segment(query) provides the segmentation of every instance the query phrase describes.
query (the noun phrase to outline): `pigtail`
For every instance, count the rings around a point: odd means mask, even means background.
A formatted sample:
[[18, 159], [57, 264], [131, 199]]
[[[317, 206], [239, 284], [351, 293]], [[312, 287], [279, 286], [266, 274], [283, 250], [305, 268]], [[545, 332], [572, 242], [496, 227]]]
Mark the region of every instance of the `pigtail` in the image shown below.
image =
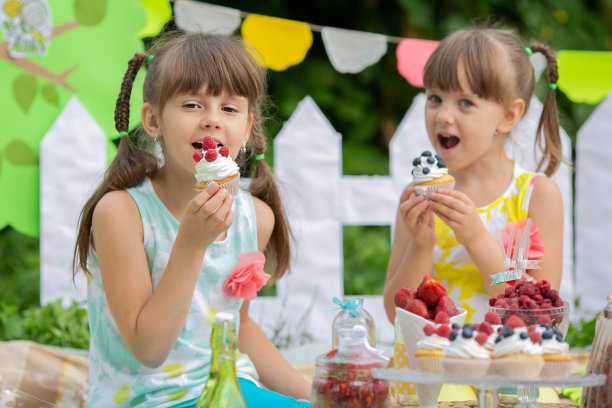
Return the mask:
[[80, 214], [76, 243], [73, 255], [73, 280], [79, 268], [89, 275], [87, 263], [91, 242], [91, 230], [93, 215], [96, 206], [103, 196], [109, 192], [132, 187], [142, 181], [147, 175], [154, 174], [157, 169], [157, 162], [154, 156], [136, 147], [127, 135], [129, 128], [129, 107], [132, 88], [134, 81], [139, 70], [147, 61], [149, 54], [138, 53], [133, 56], [128, 63], [128, 67], [123, 79], [119, 95], [116, 102], [115, 115], [115, 128], [121, 135], [117, 154], [106, 171], [102, 182], [84, 206]]
[[264, 252], [269, 263], [273, 270], [271, 282], [275, 282], [283, 276], [290, 266], [291, 258], [291, 242], [293, 238], [279, 192], [279, 188], [274, 175], [265, 160], [261, 159], [267, 148], [265, 137], [261, 129], [261, 120], [257, 112], [253, 112], [256, 116], [253, 124], [250, 153], [247, 162], [255, 156], [250, 185], [250, 191], [252, 195], [260, 199], [269, 205], [273, 212], [275, 219], [274, 227], [269, 241]]
[[[540, 171], [546, 162], [545, 174], [550, 177], [557, 169], [560, 164], [563, 160], [562, 149], [559, 127], [558, 111], [556, 101], [556, 92], [558, 77], [557, 63], [553, 51], [546, 45], [539, 43], [532, 43], [529, 48], [534, 52], [538, 52], [545, 56], [547, 61], [548, 91], [543, 106], [543, 110], [538, 125], [536, 137], [536, 142], [543, 154], [542, 158], [538, 164], [537, 170]], [[542, 141], [542, 134], [545, 139]]]

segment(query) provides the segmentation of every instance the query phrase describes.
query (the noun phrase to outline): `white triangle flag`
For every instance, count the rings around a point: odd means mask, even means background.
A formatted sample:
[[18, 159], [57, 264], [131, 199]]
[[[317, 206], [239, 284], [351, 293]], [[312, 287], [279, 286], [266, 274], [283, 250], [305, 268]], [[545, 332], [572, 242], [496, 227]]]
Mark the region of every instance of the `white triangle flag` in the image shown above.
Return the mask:
[[241, 19], [240, 10], [219, 6], [209, 4], [191, 0], [176, 0], [174, 8], [175, 17], [177, 26], [181, 29], [190, 32], [198, 32], [217, 35], [231, 35], [238, 29], [241, 23]]
[[324, 45], [329, 58], [332, 64], [336, 70], [342, 73], [357, 73], [369, 66], [377, 63], [387, 50], [387, 40], [385, 35], [343, 29], [328, 27], [323, 27], [321, 33]]

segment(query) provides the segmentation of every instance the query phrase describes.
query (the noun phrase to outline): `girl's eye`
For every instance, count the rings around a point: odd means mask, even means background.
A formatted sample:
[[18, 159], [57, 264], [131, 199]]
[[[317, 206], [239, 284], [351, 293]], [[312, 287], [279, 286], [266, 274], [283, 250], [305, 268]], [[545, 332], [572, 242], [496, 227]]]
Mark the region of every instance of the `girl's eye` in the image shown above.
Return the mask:
[[233, 113], [233, 112], [237, 112], [237, 109], [236, 109], [232, 107], [226, 106], [227, 107], [223, 107], [222, 110], [226, 112]]
[[428, 97], [428, 101], [432, 103], [440, 103], [442, 101], [440, 97], [436, 95], [431, 95]]
[[195, 103], [187, 103], [183, 105], [185, 107], [191, 109], [195, 109], [199, 107], [197, 106], [200, 106]]
[[463, 98], [460, 102], [460, 105], [464, 107], [469, 107], [473, 106], [473, 104], [470, 100], [464, 99]]

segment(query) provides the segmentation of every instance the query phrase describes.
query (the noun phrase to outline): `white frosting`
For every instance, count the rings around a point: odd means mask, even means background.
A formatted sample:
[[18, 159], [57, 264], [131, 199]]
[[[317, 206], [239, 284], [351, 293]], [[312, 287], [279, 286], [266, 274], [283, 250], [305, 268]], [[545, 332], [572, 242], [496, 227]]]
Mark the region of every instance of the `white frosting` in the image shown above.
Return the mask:
[[426, 349], [430, 350], [443, 349], [449, 346], [450, 342], [448, 338], [442, 337], [434, 333], [434, 334], [425, 337], [418, 341], [416, 345], [418, 349]]
[[[209, 182], [215, 180], [219, 180], [233, 175], [238, 173], [239, 169], [237, 165], [230, 156], [226, 157], [222, 156], [219, 152], [217, 147], [217, 158], [212, 162], [208, 162], [204, 156], [196, 165], [195, 168], [196, 172], [195, 177], [198, 182]], [[205, 151], [201, 153], [205, 155]]]
[[542, 339], [541, 344], [541, 349], [543, 354], [564, 354], [569, 353], [569, 344], [565, 342], [560, 342], [554, 337], [551, 339]]
[[455, 340], [450, 342], [449, 346], [444, 349], [445, 356], [463, 358], [486, 359], [490, 359], [490, 352], [487, 350], [477, 342], [476, 342], [474, 337], [467, 339], [462, 337], [461, 333], [459, 333]]
[[[430, 156], [420, 156], [414, 160], [419, 162], [414, 166], [412, 171], [413, 183], [417, 184], [429, 181], [444, 176], [448, 174], [448, 169], [445, 167], [438, 167], [439, 161], [434, 154]], [[429, 158], [433, 159], [433, 163], [427, 163]], [[424, 169], [429, 169], [427, 170], [424, 173]]]
[[489, 336], [486, 341], [484, 345], [484, 347], [492, 351], [495, 345], [495, 341], [498, 336], [498, 328], [502, 327], [501, 323], [500, 325], [491, 325], [494, 331]]
[[527, 332], [527, 328], [521, 327], [523, 328], [514, 328], [514, 333], [508, 337], [502, 337], [501, 341], [495, 344], [494, 348], [492, 353], [494, 357], [500, 357], [511, 354], [542, 355], [542, 348], [538, 345], [534, 344], [529, 337], [522, 339], [520, 337], [520, 332]]

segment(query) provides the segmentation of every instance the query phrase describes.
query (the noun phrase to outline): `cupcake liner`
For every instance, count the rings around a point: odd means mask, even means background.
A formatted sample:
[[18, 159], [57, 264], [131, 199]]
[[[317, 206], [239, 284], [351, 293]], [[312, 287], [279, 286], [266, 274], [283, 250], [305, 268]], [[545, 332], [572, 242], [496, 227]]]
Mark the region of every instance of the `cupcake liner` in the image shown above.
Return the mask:
[[216, 182], [219, 183], [220, 189], [221, 188], [223, 188], [227, 190], [229, 194], [233, 195], [231, 196], [236, 196], [238, 192], [239, 188], [240, 175], [238, 175], [238, 176], [226, 182], [222, 183]]
[[418, 368], [423, 371], [428, 372], [438, 375], [443, 374], [443, 368], [441, 362], [441, 357], [428, 356], [426, 357], [415, 357], [417, 364]]
[[548, 380], [551, 379], [555, 379], [562, 380], [568, 378], [571, 373], [572, 367], [572, 361], [545, 361], [543, 367], [540, 372], [540, 378]]
[[474, 378], [479, 378], [483, 377], [488, 373], [491, 362], [489, 359], [478, 359], [456, 358], [441, 358], [441, 362], [444, 370], [444, 375]]
[[541, 371], [545, 361], [537, 359], [522, 359], [518, 358], [514, 359], [508, 358], [506, 359], [494, 359], [491, 363], [492, 373], [506, 378], [527, 379], [534, 379], [539, 378]]
[[428, 199], [430, 194], [441, 189], [453, 189], [455, 184], [455, 180], [451, 182], [441, 183], [437, 184], [425, 185], [415, 185], [414, 189], [416, 196], [421, 195]]

